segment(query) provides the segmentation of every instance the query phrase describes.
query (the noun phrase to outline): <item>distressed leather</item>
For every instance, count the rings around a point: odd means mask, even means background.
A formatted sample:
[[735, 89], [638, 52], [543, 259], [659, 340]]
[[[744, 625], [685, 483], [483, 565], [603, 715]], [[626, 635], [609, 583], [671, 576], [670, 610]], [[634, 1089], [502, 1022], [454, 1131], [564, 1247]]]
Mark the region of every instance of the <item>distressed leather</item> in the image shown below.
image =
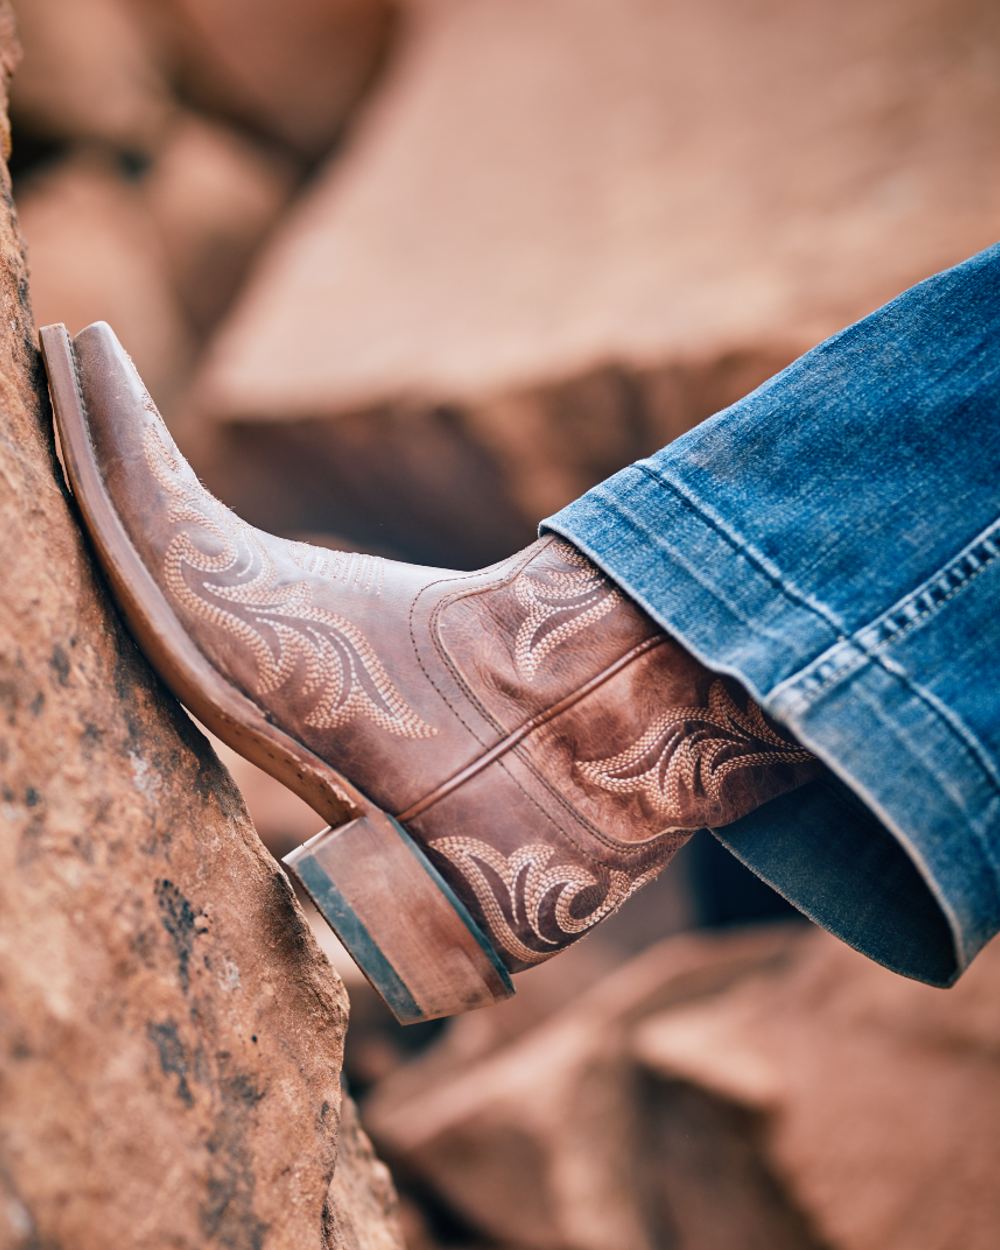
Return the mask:
[[673, 641], [574, 548], [550, 536], [490, 568], [468, 573], [337, 552], [275, 537], [245, 523], [204, 490], [175, 446], [127, 355], [107, 326], [94, 326], [74, 342], [81, 396], [104, 484], [132, 543], [190, 638], [219, 673], [263, 709], [269, 720], [332, 766], [383, 809], [399, 817], [483, 924], [509, 968], [538, 964], [581, 936], [659, 872], [695, 829], [724, 825], [815, 774], [817, 762], [763, 714], [734, 681], [710, 672]]

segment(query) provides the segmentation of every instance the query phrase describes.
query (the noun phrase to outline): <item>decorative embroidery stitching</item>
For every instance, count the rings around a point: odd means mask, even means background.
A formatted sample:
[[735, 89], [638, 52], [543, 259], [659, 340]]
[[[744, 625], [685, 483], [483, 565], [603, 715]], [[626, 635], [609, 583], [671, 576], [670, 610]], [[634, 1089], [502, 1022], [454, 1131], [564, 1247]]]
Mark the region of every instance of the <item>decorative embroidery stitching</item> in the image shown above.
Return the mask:
[[[143, 445], [149, 469], [170, 499], [168, 519], [184, 527], [173, 536], [163, 558], [164, 584], [180, 605], [199, 618], [219, 627], [243, 644], [255, 659], [257, 679], [253, 695], [265, 696], [283, 687], [296, 673], [302, 676], [301, 694], [314, 699], [305, 723], [319, 729], [335, 729], [359, 716], [369, 718], [389, 733], [406, 738], [426, 738], [437, 733], [402, 698], [364, 634], [347, 619], [314, 603], [310, 581], [282, 583], [259, 533], [208, 495], [191, 472], [182, 466], [156, 426], [148, 427]], [[305, 571], [321, 572], [330, 566], [341, 570], [341, 580], [370, 589], [381, 575], [378, 565], [338, 561], [339, 553], [293, 544], [295, 563]], [[191, 573], [197, 575], [197, 590], [191, 584]]]
[[601, 789], [622, 794], [643, 794], [659, 815], [676, 818], [681, 808], [682, 789], [689, 795], [703, 794], [712, 801], [720, 802], [723, 782], [734, 771], [756, 765], [806, 762], [814, 758], [811, 753], [786, 740], [768, 724], [761, 709], [751, 701], [743, 711], [737, 706], [723, 681], [717, 679], [710, 688], [707, 707], [675, 707], [661, 714], [641, 737], [628, 748], [612, 757], [576, 762], [581, 775]]
[[[475, 838], [456, 836], [437, 839], [429, 845], [446, 857], [461, 874], [475, 894], [494, 939], [509, 953], [525, 963], [539, 963], [617, 910], [637, 890], [660, 871], [661, 863], [635, 878], [620, 870], [610, 870], [603, 898], [585, 916], [575, 916], [572, 911], [574, 901], [583, 892], [602, 885], [601, 879], [579, 864], [549, 865], [556, 848], [539, 843], [520, 847], [509, 856]], [[557, 890], [552, 918], [558, 936], [550, 936], [543, 932], [542, 905]], [[515, 928], [533, 937], [547, 949], [536, 950], [521, 940]], [[492, 880], [498, 879], [506, 896], [498, 895]]]
[[382, 590], [385, 561], [380, 557], [367, 554], [316, 547], [306, 543], [290, 542], [288, 548], [291, 557], [305, 572], [341, 583], [349, 589], [379, 596]]
[[534, 679], [544, 659], [558, 646], [610, 612], [621, 599], [621, 593], [610, 587], [604, 575], [572, 547], [564, 543], [554, 544], [570, 569], [537, 571], [530, 565], [514, 579], [513, 590], [517, 601], [527, 612], [515, 638], [514, 657], [518, 671], [528, 682]]

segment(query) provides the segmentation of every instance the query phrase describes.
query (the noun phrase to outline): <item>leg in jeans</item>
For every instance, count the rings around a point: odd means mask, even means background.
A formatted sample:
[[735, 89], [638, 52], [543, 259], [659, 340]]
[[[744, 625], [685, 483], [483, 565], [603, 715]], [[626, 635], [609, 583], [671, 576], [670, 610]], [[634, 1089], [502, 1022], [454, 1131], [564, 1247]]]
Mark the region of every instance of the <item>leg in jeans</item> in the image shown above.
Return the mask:
[[400, 1018], [408, 1021], [479, 1006], [511, 992], [509, 974], [553, 956], [591, 929], [659, 871], [696, 828], [711, 827], [734, 852], [819, 922], [900, 972], [948, 984], [997, 928], [997, 696], [992, 667], [998, 636], [998, 250], [928, 282], [817, 349], [741, 403], [596, 489], [547, 522], [537, 544], [473, 574], [326, 551], [255, 530], [211, 497], [182, 458], [110, 327], [95, 325], [71, 340], [61, 326], [41, 332], [67, 472], [96, 551], [138, 642], [167, 685], [217, 734], [309, 801], [330, 827], [288, 858], [315, 900]]
[[736, 678], [768, 712], [827, 765], [828, 774], [715, 832], [726, 846], [803, 911], [856, 947], [898, 971], [938, 984], [950, 983], [1000, 927], [1000, 334], [1000, 251], [1000, 244], [916, 287], [818, 347], [752, 394], [647, 459], [627, 468], [542, 524], [580, 549], [706, 666]]

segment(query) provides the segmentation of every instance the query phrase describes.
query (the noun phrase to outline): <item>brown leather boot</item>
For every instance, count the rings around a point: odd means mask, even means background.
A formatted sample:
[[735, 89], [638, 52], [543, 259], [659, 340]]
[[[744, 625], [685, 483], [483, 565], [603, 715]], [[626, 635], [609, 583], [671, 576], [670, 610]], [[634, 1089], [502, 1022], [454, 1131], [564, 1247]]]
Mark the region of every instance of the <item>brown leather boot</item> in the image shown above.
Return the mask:
[[66, 470], [103, 567], [138, 642], [169, 688], [220, 738], [307, 800], [330, 826], [286, 859], [399, 1020], [410, 1021], [459, 1012], [511, 994], [509, 974], [547, 959], [584, 934], [658, 873], [695, 829], [726, 824], [815, 774], [817, 763], [762, 714], [736, 683], [708, 671], [668, 637], [574, 548], [550, 536], [491, 568], [465, 574], [326, 550], [265, 534], [242, 521], [206, 492], [177, 450], [126, 353], [108, 326], [99, 322], [71, 341], [63, 325], [44, 328], [41, 336]]

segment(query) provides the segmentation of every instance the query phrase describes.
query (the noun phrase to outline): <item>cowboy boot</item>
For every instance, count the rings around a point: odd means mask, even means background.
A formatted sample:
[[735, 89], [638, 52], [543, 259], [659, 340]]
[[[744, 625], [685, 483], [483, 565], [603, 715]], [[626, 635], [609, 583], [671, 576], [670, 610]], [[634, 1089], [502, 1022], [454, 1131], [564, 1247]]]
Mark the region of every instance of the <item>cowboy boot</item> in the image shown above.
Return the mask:
[[167, 686], [217, 736], [307, 800], [329, 826], [285, 859], [347, 948], [401, 1022], [457, 1013], [511, 994], [510, 974], [546, 960], [586, 933], [659, 872], [696, 829], [727, 824], [816, 774], [817, 762], [765, 716], [736, 683], [701, 666], [568, 543], [549, 536], [490, 568], [467, 573], [336, 552], [269, 535], [245, 523], [210, 495], [178, 452], [131, 362], [109, 327], [99, 322], [72, 339], [61, 325], [40, 332], [66, 472], [102, 566], [138, 643]]

